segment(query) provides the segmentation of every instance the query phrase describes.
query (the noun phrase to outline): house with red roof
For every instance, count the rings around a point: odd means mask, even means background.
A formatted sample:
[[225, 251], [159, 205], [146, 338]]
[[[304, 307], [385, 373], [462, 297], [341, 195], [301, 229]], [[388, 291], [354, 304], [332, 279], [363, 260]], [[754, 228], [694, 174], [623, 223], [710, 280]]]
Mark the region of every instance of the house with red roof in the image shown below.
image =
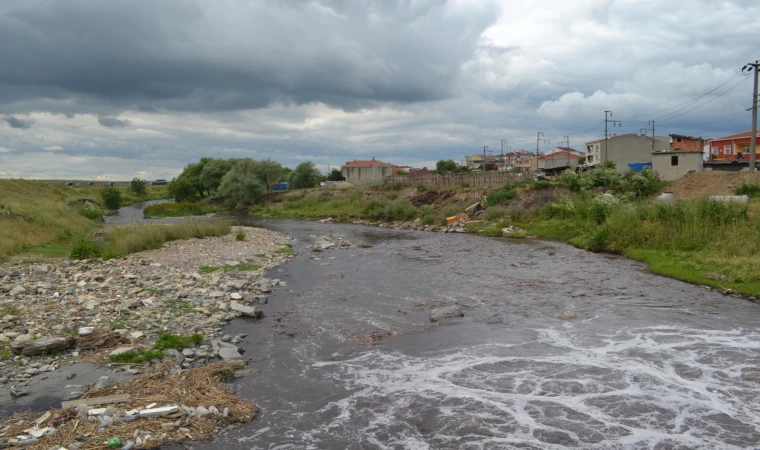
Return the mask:
[[[721, 160], [744, 159], [749, 159], [751, 136], [751, 131], [745, 132], [707, 140], [710, 151], [709, 155], [711, 160]], [[760, 137], [760, 130], [756, 136]]]

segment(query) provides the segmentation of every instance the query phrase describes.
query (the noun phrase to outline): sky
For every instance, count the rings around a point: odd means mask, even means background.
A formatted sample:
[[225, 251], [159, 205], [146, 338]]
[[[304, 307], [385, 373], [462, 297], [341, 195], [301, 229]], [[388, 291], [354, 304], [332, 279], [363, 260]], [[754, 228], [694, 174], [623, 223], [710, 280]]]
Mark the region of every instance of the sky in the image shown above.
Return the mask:
[[680, 134], [714, 138], [751, 129], [752, 76], [740, 74], [744, 64], [760, 59], [760, 35], [752, 18], [760, 17], [758, 0], [533, 0], [529, 2], [489, 0], [1, 0], [0, 9], [0, 178], [117, 180], [171, 178], [202, 157], [272, 159], [291, 167], [308, 159], [325, 171], [354, 159], [371, 159], [416, 167], [433, 166], [438, 159], [464, 160], [464, 156], [489, 151], [536, 149], [538, 131], [549, 141], [539, 145], [544, 152], [568, 137], [570, 146], [582, 150], [584, 142], [603, 137], [605, 110], [622, 123], [609, 133], [639, 133], [654, 119], [657, 135]]

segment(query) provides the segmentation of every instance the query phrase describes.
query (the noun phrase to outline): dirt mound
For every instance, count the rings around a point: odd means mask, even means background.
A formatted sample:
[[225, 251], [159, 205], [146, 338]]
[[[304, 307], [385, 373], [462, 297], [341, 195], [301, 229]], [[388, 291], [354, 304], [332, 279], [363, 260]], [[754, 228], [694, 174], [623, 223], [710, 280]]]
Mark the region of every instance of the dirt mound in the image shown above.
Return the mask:
[[420, 192], [416, 194], [410, 198], [410, 203], [418, 207], [424, 205], [439, 204], [444, 201], [454, 196], [454, 192], [451, 190], [427, 190], [429, 191]]
[[518, 206], [526, 209], [539, 207], [553, 202], [563, 195], [568, 195], [571, 191], [567, 188], [563, 186], [551, 186], [553, 187], [542, 189], [523, 189], [519, 190], [516, 199], [509, 204], [512, 206]]
[[760, 183], [760, 173], [738, 172], [707, 171], [705, 172], [695, 172], [675, 181], [665, 188], [662, 192], [674, 192], [676, 200], [692, 200], [713, 195], [734, 195], [735, 189], [743, 183]]

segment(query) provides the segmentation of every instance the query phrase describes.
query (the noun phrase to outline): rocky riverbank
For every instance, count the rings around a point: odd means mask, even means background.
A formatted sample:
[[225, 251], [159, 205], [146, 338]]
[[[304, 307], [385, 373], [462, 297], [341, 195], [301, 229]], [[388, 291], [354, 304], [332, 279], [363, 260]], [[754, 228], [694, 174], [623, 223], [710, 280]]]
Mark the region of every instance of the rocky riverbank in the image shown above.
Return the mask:
[[272, 288], [286, 283], [264, 277], [264, 272], [292, 256], [288, 237], [269, 230], [237, 226], [229, 236], [169, 242], [160, 249], [137, 253], [121, 259], [72, 261], [66, 260], [50, 263], [0, 266], [0, 344], [2, 348], [0, 367], [0, 398], [7, 413], [32, 405], [43, 395], [59, 400], [78, 398], [90, 387], [102, 388], [118, 380], [125, 380], [140, 374], [152, 365], [171, 360], [186, 370], [221, 358], [233, 361], [246, 359], [235, 344], [246, 336], [222, 336], [221, 329], [228, 320], [243, 316], [260, 318]]

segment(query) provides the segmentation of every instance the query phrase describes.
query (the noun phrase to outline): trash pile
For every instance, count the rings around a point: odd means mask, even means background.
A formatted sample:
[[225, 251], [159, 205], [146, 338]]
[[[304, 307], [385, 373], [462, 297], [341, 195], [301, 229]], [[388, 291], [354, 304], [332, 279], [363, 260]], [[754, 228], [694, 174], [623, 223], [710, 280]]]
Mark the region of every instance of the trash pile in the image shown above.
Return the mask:
[[255, 416], [257, 409], [252, 403], [233, 394], [223, 383], [240, 375], [243, 364], [222, 362], [184, 371], [173, 362], [166, 362], [152, 367], [150, 372], [139, 376], [130, 381], [88, 391], [82, 399], [63, 403], [61, 409], [49, 411], [38, 417], [26, 413], [17, 415], [0, 424], [0, 444], [1, 448], [41, 450], [55, 449], [80, 450], [111, 448], [153, 448], [171, 442], [207, 440], [220, 431], [234, 425], [250, 422]]

